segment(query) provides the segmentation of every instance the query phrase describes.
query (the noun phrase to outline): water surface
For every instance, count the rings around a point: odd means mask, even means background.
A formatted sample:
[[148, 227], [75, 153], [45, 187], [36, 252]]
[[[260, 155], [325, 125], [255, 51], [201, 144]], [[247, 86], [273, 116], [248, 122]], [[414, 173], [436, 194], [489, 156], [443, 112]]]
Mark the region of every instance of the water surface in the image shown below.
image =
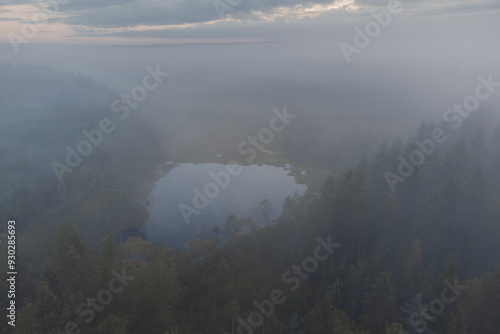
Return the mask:
[[[238, 175], [230, 176], [229, 182], [225, 188], [218, 186], [219, 191], [216, 197], [212, 195], [216, 193], [213, 187], [215, 183], [210, 174], [227, 170], [227, 165], [209, 163], [203, 164], [186, 163], [177, 165], [155, 183], [153, 190], [148, 196], [148, 209], [150, 213], [150, 218], [142, 228], [143, 237], [149, 241], [156, 242], [167, 246], [183, 248], [188, 241], [206, 235], [209, 239], [214, 226], [218, 225], [222, 229], [225, 225], [227, 217], [232, 214], [240, 218], [253, 218], [253, 222], [257, 225], [263, 224], [254, 213], [264, 199], [268, 199], [274, 208], [271, 214], [272, 219], [277, 218], [281, 212], [283, 201], [289, 195], [293, 195], [296, 191], [300, 194], [305, 191], [306, 186], [297, 184], [287, 168], [264, 165], [239, 166], [242, 170]], [[195, 188], [205, 196], [205, 185], [212, 183], [211, 193], [206, 197], [209, 202], [204, 209], [197, 210], [193, 202], [196, 193]], [[190, 215], [187, 223], [178, 206], [182, 204], [195, 209], [200, 213]], [[203, 225], [205, 225], [205, 233], [203, 233]]]

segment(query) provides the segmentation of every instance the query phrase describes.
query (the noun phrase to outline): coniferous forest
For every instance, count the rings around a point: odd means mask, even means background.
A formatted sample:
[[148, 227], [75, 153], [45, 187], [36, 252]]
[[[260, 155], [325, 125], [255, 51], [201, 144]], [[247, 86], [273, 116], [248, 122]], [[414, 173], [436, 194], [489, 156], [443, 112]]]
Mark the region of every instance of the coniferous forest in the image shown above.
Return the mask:
[[0, 0], [0, 334], [500, 334], [500, 61], [500, 0], [301, 0], [287, 1], [245, 0]]
[[[303, 194], [288, 197], [278, 218], [265, 226], [253, 226], [250, 231], [242, 232], [235, 216], [230, 216], [198, 239], [190, 241], [185, 251], [148, 242], [136, 237], [120, 243], [110, 235], [100, 242], [87, 238], [74, 221], [62, 219], [56, 224], [48, 223], [33, 235], [27, 226], [17, 226], [34, 243], [19, 255], [23, 274], [17, 282], [19, 311], [15, 333], [190, 333], [448, 333], [497, 333], [499, 328], [500, 294], [499, 238], [500, 234], [500, 150], [500, 126], [492, 126], [491, 113], [479, 112], [455, 132], [440, 124], [450, 135], [447, 143], [431, 146], [427, 140], [428, 157], [402, 182], [393, 183], [395, 191], [389, 186], [397, 173], [399, 157], [407, 157], [432, 135], [438, 124], [423, 123], [411, 140], [379, 145], [371, 157], [366, 157], [335, 177], [331, 175], [324, 179], [318, 191], [308, 190]], [[60, 202], [55, 195], [52, 211], [70, 211], [73, 195], [89, 205], [102, 187], [98, 178], [87, 190], [79, 187], [65, 189], [67, 200]], [[51, 201], [50, 197], [34, 196], [32, 191], [30, 196], [14, 193], [25, 207], [35, 207], [38, 201]], [[92, 169], [100, 170], [97, 159], [77, 177], [93, 177]], [[8, 286], [5, 275], [1, 281], [1, 294], [7, 294]], [[128, 200], [114, 196], [108, 198], [110, 205]], [[35, 211], [29, 211], [18, 217], [28, 221]], [[52, 218], [65, 216], [56, 212], [46, 212]], [[36, 189], [44, 190], [43, 182]], [[75, 179], [76, 184], [86, 183]]]

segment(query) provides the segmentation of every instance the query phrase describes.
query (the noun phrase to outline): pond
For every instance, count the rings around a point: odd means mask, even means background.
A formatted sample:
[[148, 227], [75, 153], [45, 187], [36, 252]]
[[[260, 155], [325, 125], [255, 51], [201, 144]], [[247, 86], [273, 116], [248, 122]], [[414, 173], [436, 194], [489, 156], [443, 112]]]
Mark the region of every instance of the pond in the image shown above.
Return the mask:
[[245, 219], [252, 218], [252, 222], [256, 225], [263, 225], [263, 219], [255, 214], [262, 201], [268, 199], [273, 208], [269, 215], [272, 220], [280, 215], [283, 203], [286, 197], [295, 193], [302, 194], [306, 189], [305, 185], [297, 184], [287, 167], [283, 168], [268, 165], [232, 166], [210, 163], [201, 164], [185, 163], [171, 165], [171, 169], [160, 179], [156, 182], [146, 201], [150, 216], [149, 220], [139, 229], [143, 238], [149, 241], [172, 247], [177, 247], [184, 249], [187, 242], [200, 237], [210, 238], [213, 229], [217, 224], [222, 230], [229, 215], [234, 214], [239, 219]]

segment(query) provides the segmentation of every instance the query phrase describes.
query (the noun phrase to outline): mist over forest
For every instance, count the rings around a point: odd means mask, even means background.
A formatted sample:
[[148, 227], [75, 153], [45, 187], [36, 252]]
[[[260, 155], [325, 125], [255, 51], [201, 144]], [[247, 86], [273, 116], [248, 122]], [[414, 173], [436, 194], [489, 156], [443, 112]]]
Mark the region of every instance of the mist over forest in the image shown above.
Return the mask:
[[[91, 1], [15, 2], [7, 0], [0, 3], [0, 307], [3, 311], [0, 333], [44, 334], [59, 333], [107, 333], [210, 334], [214, 333], [387, 334], [418, 333], [455, 334], [496, 333], [500, 332], [500, 92], [499, 5], [494, 1], [305, 1], [269, 3], [251, 0], [226, 2], [118, 1], [108, 4]], [[45, 12], [48, 22], [33, 22], [36, 32], [27, 33], [28, 20], [40, 20]], [[380, 27], [375, 34], [368, 25]]]

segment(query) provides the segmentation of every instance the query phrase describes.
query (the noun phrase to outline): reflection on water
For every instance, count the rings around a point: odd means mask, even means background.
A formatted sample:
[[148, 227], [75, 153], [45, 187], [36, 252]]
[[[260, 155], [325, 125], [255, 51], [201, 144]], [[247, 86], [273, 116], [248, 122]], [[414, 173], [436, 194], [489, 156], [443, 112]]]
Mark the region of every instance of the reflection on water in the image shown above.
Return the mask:
[[300, 194], [305, 191], [306, 186], [295, 183], [294, 177], [289, 175], [286, 169], [267, 165], [261, 166], [241, 166], [242, 170], [238, 175], [231, 176], [228, 185], [224, 188], [219, 188], [218, 195], [213, 198], [208, 198], [209, 204], [197, 214], [190, 215], [188, 224], [184, 219], [179, 208], [182, 203], [195, 209], [193, 202], [196, 189], [204, 193], [204, 185], [214, 181], [209, 173], [226, 170], [226, 166], [219, 164], [197, 164], [189, 163], [177, 165], [173, 168], [155, 184], [153, 190], [148, 196], [148, 207], [150, 214], [149, 220], [139, 228], [122, 232], [122, 238], [133, 235], [140, 236], [149, 241], [156, 242], [167, 246], [184, 248], [185, 244], [190, 240], [198, 238], [201, 234], [204, 223], [208, 238], [215, 225], [223, 229], [228, 215], [234, 214], [239, 218], [254, 218], [254, 223], [260, 225], [254, 214], [259, 205], [264, 199], [268, 199], [274, 208], [271, 219], [277, 218], [281, 212], [283, 201], [289, 195], [293, 195], [296, 191]]

